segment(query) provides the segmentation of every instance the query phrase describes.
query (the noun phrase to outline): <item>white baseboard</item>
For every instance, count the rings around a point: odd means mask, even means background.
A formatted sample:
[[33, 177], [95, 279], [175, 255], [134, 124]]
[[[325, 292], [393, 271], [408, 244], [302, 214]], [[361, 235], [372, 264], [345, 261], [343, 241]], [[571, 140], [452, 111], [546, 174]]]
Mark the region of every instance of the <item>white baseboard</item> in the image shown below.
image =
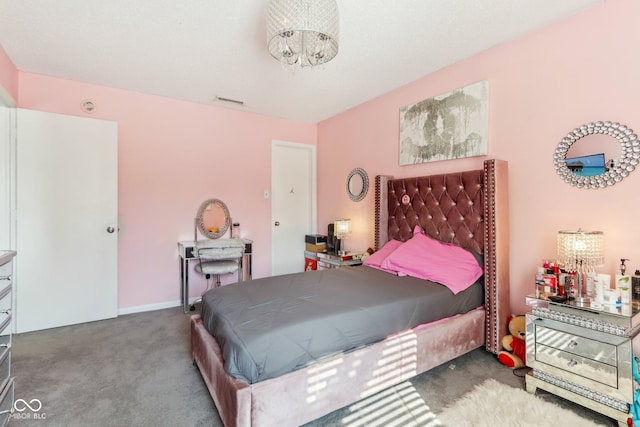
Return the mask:
[[178, 301], [171, 301], [167, 302], [152, 304], [137, 306], [122, 308], [118, 308], [118, 315], [122, 315], [136, 313], [151, 311], [175, 307], [183, 305]]

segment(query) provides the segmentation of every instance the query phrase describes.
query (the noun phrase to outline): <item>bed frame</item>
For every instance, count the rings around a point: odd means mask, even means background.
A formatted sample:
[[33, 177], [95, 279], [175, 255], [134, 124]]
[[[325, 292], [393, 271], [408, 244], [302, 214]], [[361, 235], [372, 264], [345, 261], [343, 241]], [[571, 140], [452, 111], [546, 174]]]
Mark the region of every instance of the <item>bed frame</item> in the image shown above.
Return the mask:
[[414, 225], [420, 225], [428, 235], [484, 254], [485, 306], [465, 314], [405, 331], [375, 344], [333, 357], [279, 377], [252, 384], [231, 377], [224, 370], [222, 352], [217, 342], [205, 329], [198, 314], [191, 317], [191, 352], [226, 427], [299, 426], [406, 380], [484, 345], [488, 351], [495, 354], [500, 350], [502, 338], [507, 332], [507, 319], [510, 313], [509, 290], [509, 245], [507, 165], [504, 161], [486, 160], [483, 169], [423, 177], [394, 179], [388, 176], [377, 176], [375, 183], [375, 247], [379, 248], [390, 239], [405, 241], [410, 238]]

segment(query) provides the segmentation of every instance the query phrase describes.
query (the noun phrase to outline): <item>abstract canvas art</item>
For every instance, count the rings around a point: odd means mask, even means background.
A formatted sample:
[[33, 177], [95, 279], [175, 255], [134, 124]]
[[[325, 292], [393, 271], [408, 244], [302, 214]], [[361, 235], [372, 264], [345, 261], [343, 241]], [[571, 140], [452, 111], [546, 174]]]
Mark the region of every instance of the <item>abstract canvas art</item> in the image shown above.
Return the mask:
[[399, 157], [401, 165], [406, 165], [484, 155], [487, 155], [488, 109], [488, 96], [489, 86], [487, 81], [481, 81], [433, 98], [427, 99], [400, 109]]

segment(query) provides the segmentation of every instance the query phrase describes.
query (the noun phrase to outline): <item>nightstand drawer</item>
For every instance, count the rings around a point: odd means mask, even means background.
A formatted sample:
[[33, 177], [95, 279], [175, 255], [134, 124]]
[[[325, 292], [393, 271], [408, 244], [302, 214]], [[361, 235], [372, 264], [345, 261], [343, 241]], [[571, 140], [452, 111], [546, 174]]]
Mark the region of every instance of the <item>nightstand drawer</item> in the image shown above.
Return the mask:
[[550, 365], [571, 373], [606, 385], [615, 388], [618, 386], [618, 372], [617, 367], [598, 362], [592, 359], [583, 357], [545, 345], [537, 344], [536, 347], [535, 357], [537, 361]]
[[616, 346], [595, 340], [549, 328], [538, 326], [536, 328], [536, 343], [560, 350], [585, 358], [613, 366], [615, 366], [617, 362]]

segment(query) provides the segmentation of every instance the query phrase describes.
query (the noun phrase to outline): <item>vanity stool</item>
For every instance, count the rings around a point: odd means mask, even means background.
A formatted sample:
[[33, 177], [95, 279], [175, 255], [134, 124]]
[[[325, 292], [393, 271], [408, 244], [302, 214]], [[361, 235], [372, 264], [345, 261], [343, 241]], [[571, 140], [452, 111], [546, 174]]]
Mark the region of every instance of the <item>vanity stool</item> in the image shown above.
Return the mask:
[[238, 273], [238, 282], [243, 281], [243, 272], [241, 267], [245, 246], [244, 239], [218, 239], [213, 240], [196, 241], [195, 246], [195, 252], [198, 262], [195, 267], [196, 271], [205, 275], [208, 280], [212, 274], [216, 277], [215, 286], [221, 286], [220, 275], [225, 274]]
[[[205, 275], [207, 281], [212, 275], [217, 276], [213, 287], [217, 287], [221, 285], [220, 275], [225, 274], [238, 273], [238, 282], [243, 281], [243, 276], [242, 259], [244, 255], [245, 243], [243, 239], [232, 239], [201, 240], [195, 242], [195, 247], [194, 251], [198, 261], [195, 267], [196, 271]], [[201, 297], [196, 299], [190, 307], [191, 312], [195, 309], [195, 304], [201, 301]]]

